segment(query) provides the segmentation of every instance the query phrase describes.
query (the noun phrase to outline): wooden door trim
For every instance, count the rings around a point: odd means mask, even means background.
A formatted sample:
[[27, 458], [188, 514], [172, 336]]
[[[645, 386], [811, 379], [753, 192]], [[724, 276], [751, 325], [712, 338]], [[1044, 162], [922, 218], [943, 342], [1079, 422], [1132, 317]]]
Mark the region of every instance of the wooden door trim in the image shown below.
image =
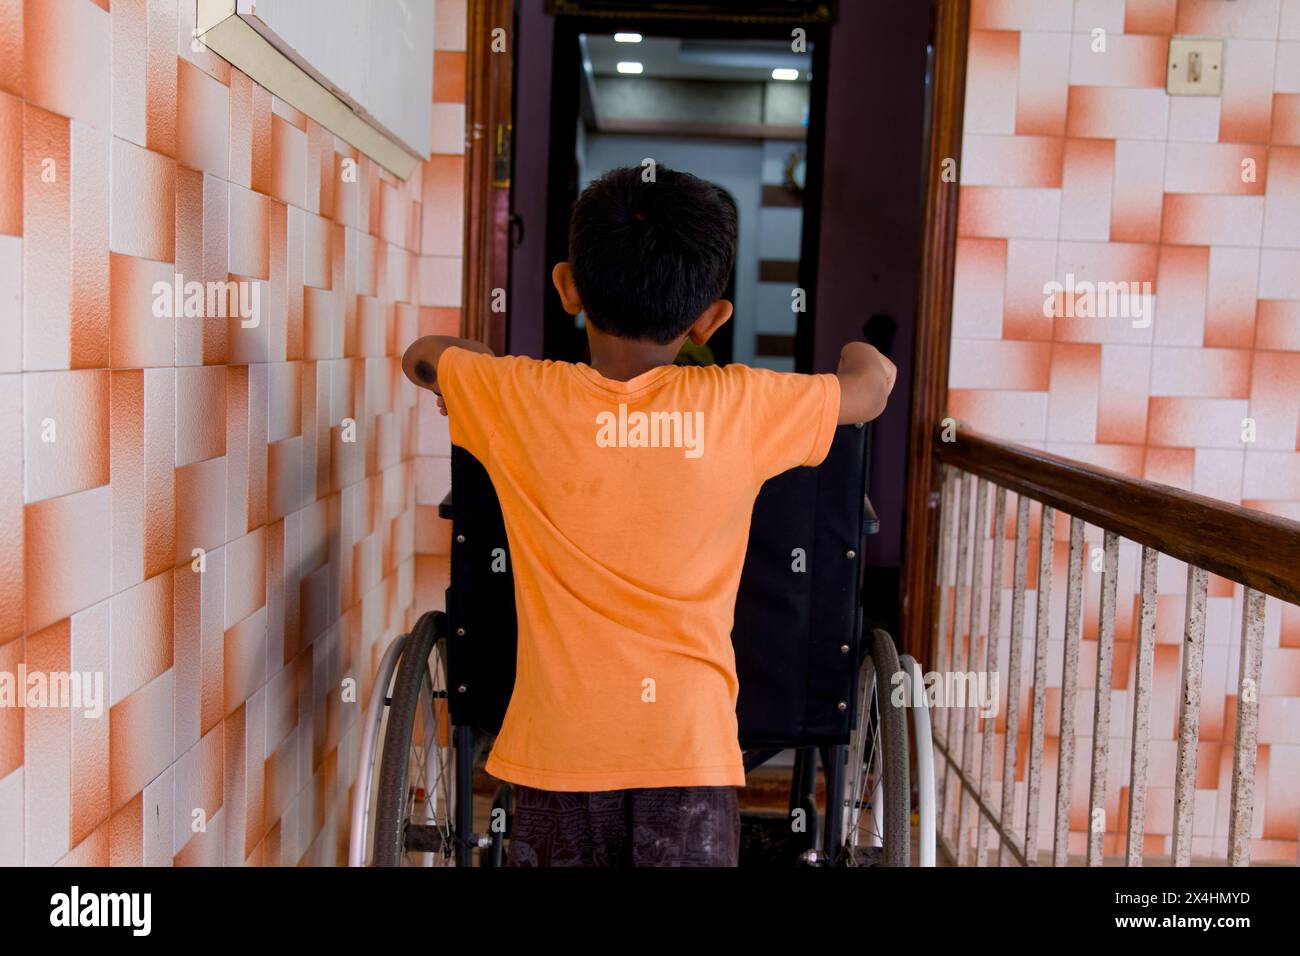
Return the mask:
[[938, 546], [939, 469], [931, 449], [937, 425], [946, 413], [958, 212], [959, 185], [970, 14], [970, 0], [935, 0], [933, 7], [934, 66], [930, 113], [921, 279], [918, 304], [909, 444], [901, 644], [924, 668], [929, 662], [934, 607], [929, 588], [934, 579]]
[[[462, 291], [462, 336], [487, 343], [498, 355], [505, 352], [508, 311], [499, 311], [502, 296], [494, 296], [494, 289], [506, 290], [508, 270], [509, 162], [513, 92], [513, 62], [515, 54], [515, 20], [512, 0], [470, 0], [468, 11], [466, 61], [465, 234]], [[494, 30], [505, 30], [503, 51], [500, 34], [494, 35]]]

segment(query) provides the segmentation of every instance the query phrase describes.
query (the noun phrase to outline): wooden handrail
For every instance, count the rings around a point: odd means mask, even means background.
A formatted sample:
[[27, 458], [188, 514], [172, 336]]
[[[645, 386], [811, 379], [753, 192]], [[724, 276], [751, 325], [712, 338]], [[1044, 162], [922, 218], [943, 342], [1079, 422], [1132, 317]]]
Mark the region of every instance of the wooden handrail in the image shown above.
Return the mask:
[[1133, 478], [1105, 469], [997, 439], [960, 427], [952, 441], [943, 441], [943, 428], [936, 430], [934, 448], [939, 460], [1168, 555], [1293, 604], [1300, 604], [1300, 523], [1153, 482]]

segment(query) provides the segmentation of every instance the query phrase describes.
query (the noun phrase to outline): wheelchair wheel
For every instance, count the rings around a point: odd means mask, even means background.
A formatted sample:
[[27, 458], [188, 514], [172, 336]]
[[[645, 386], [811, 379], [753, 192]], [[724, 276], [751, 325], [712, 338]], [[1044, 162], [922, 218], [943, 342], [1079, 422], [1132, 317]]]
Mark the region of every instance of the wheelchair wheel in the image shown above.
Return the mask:
[[381, 758], [375, 815], [373, 865], [379, 866], [452, 866], [456, 860], [455, 803], [456, 798], [455, 771], [446, 694], [446, 643], [440, 611], [425, 614], [412, 631], [398, 665], [391, 698]]
[[872, 629], [869, 640], [869, 652], [859, 671], [857, 723], [850, 740], [845, 788], [845, 809], [840, 861], [845, 866], [877, 865], [909, 866], [911, 853], [909, 759], [906, 706], [894, 706], [892, 692], [903, 673], [892, 638], [884, 630]]

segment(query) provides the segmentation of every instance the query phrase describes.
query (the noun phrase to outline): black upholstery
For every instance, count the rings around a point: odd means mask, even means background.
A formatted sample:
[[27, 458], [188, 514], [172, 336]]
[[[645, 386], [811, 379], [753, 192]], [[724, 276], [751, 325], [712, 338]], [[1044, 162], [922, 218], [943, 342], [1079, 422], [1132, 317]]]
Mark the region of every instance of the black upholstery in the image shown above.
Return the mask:
[[[827, 459], [820, 467], [793, 469], [766, 482], [756, 502], [745, 564], [738, 594], [733, 635], [740, 689], [737, 709], [742, 747], [807, 746], [848, 741], [860, 655], [862, 538], [874, 516], [864, 506], [865, 428], [839, 427]], [[453, 538], [447, 608], [449, 623], [448, 665], [451, 719], [494, 734], [499, 731], [515, 678], [516, 624], [512, 571], [507, 560], [502, 571], [493, 571], [493, 557], [509, 555], [500, 509], [488, 475], [480, 463], [462, 448], [452, 447]], [[798, 571], [796, 549], [803, 549], [805, 568]]]
[[[452, 514], [453, 528], [450, 584], [445, 602], [448, 616], [448, 682], [450, 715], [453, 723], [470, 725], [492, 734], [498, 733], [514, 686], [517, 631], [513, 573], [500, 506], [487, 472], [474, 456], [458, 446], [452, 446]], [[500, 554], [507, 555], [503, 571], [493, 570], [503, 564], [493, 559]]]
[[[859, 659], [865, 462], [864, 429], [846, 426], [839, 428], [827, 459], [818, 468], [797, 468], [768, 480], [756, 500], [746, 560], [737, 599], [733, 636], [740, 690], [737, 711], [743, 747], [842, 743], [848, 739]], [[795, 549], [803, 549], [806, 570], [795, 570]]]

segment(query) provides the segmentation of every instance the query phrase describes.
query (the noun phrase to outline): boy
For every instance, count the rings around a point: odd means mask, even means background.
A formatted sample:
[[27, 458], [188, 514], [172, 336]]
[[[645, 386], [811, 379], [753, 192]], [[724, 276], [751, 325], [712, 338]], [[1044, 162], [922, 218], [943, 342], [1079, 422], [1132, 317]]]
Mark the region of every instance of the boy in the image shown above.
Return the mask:
[[554, 266], [552, 280], [568, 313], [586, 312], [591, 365], [492, 356], [481, 343], [444, 336], [421, 337], [404, 353], [403, 370], [413, 382], [436, 392], [453, 441], [477, 457], [491, 476], [502, 507], [514, 568], [519, 627], [517, 676], [513, 697], [485, 769], [517, 786], [509, 865], [736, 865], [740, 835], [736, 788], [745, 784], [735, 711], [738, 689], [730, 633], [754, 500], [767, 477], [825, 459], [837, 424], [864, 422], [881, 414], [894, 381], [894, 366], [868, 344], [846, 345], [836, 375], [797, 375], [739, 366], [683, 367], [673, 363], [685, 340], [702, 345], [732, 314], [732, 304], [719, 298], [730, 274], [736, 241], [735, 213], [710, 183], [660, 167], [654, 182], [643, 181], [641, 168], [615, 169], [586, 189], [572, 211], [569, 260]]

